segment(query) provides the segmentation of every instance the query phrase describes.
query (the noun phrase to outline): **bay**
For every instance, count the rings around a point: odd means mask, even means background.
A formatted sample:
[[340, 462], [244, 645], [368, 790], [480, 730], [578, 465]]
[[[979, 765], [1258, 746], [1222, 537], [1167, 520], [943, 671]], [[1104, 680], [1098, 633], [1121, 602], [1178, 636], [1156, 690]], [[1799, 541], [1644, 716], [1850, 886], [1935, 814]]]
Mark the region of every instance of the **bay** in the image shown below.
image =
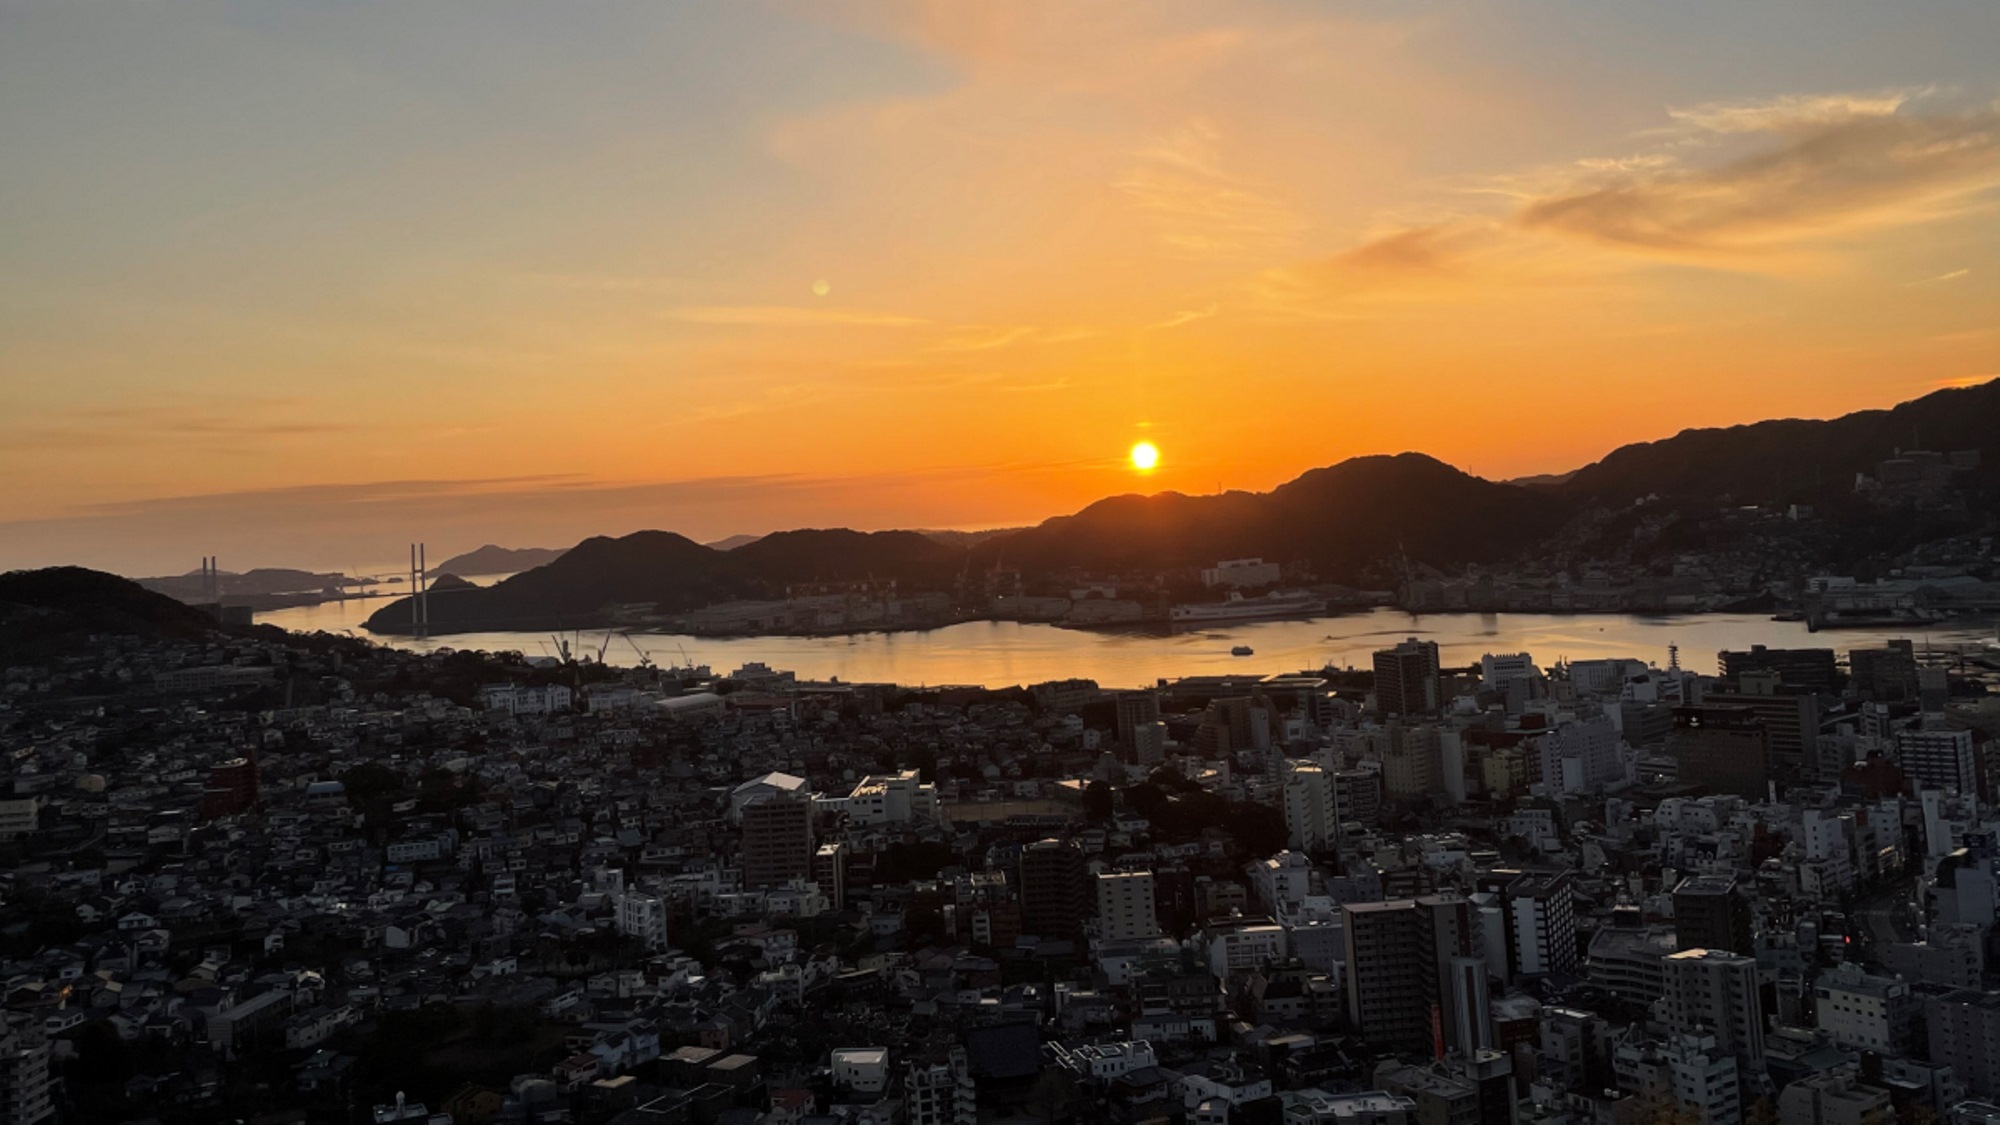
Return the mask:
[[[1105, 687], [1146, 686], [1162, 678], [1225, 673], [1283, 673], [1327, 666], [1369, 667], [1372, 652], [1410, 636], [1437, 642], [1445, 666], [1472, 665], [1485, 653], [1527, 652], [1544, 667], [1559, 661], [1631, 656], [1664, 667], [1675, 645], [1681, 666], [1705, 673], [1716, 671], [1718, 651], [1751, 647], [1830, 647], [1842, 652], [1908, 636], [1918, 647], [1991, 646], [1996, 632], [1992, 619], [1961, 618], [1937, 625], [1808, 631], [1802, 623], [1772, 621], [1761, 615], [1414, 614], [1387, 608], [1337, 616], [1224, 625], [1196, 631], [1067, 629], [1051, 625], [979, 621], [930, 630], [808, 637], [768, 636], [722, 638], [640, 633], [608, 636], [601, 630], [568, 635], [573, 648], [621, 666], [635, 664], [641, 650], [662, 666], [692, 660], [724, 673], [754, 661], [807, 678], [911, 685], [978, 684], [997, 687], [1076, 677], [1093, 679]], [[380, 601], [355, 601], [259, 613], [257, 621], [293, 630], [366, 633], [360, 626]], [[547, 633], [471, 632], [422, 639], [372, 638], [424, 652], [444, 647], [519, 651], [529, 656], [552, 655], [555, 645]], [[1237, 645], [1254, 649], [1250, 656], [1231, 655]]]

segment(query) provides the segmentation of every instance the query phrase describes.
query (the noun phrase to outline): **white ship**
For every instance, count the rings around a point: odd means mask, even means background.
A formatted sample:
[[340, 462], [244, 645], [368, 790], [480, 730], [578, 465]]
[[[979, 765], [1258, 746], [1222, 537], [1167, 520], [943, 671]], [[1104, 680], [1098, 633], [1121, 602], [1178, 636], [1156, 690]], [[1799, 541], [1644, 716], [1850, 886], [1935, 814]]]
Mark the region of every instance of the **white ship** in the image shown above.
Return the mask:
[[1327, 600], [1305, 592], [1274, 591], [1260, 598], [1246, 598], [1234, 592], [1223, 602], [1177, 605], [1170, 607], [1170, 622], [1177, 624], [1197, 624], [1264, 619], [1313, 616], [1326, 612]]

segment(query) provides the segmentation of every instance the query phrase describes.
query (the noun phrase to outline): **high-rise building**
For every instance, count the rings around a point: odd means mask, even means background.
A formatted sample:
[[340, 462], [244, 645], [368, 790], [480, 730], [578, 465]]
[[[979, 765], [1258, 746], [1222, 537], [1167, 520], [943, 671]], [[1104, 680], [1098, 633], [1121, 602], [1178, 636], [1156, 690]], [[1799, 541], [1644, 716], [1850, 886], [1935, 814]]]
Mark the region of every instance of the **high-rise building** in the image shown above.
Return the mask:
[[1541, 1012], [1538, 1064], [1539, 1077], [1559, 1091], [1581, 1092], [1610, 1086], [1613, 1034], [1609, 1021], [1590, 1011], [1571, 1008], [1546, 1007]]
[[1856, 962], [1844, 962], [1821, 974], [1814, 986], [1814, 1014], [1816, 1026], [1841, 1046], [1888, 1055], [1908, 1057], [1917, 1026], [1923, 1018], [1921, 1001], [1913, 992], [1909, 983], [1899, 977], [1868, 973]]
[[1451, 1025], [1445, 1029], [1448, 1044], [1463, 1053], [1494, 1046], [1490, 1013], [1490, 991], [1488, 967], [1484, 957], [1460, 955], [1449, 958], [1445, 1010], [1450, 1013]]
[[1151, 690], [1130, 690], [1118, 692], [1115, 697], [1115, 723], [1117, 740], [1125, 746], [1136, 746], [1135, 733], [1138, 728], [1161, 718], [1158, 694]]
[[1407, 801], [1427, 797], [1441, 788], [1441, 738], [1439, 729], [1433, 724], [1406, 725], [1392, 718], [1388, 727], [1388, 741], [1381, 758], [1384, 795], [1392, 800]]
[[1594, 718], [1565, 722], [1537, 738], [1541, 765], [1542, 780], [1552, 794], [1594, 795], [1602, 792], [1606, 786], [1624, 780], [1624, 765], [1621, 756], [1622, 742], [1618, 728], [1609, 717], [1600, 715]]
[[1363, 768], [1336, 770], [1333, 774], [1336, 812], [1341, 822], [1357, 822], [1365, 826], [1374, 826], [1379, 822], [1383, 793], [1383, 779], [1379, 769]]
[[1926, 997], [1924, 1004], [1930, 1062], [1951, 1067], [1971, 1095], [1988, 1100], [2000, 1098], [2000, 993], [1966, 988]]
[[1289, 847], [1301, 851], [1319, 851], [1333, 847], [1339, 836], [1339, 823], [1333, 776], [1318, 765], [1306, 762], [1293, 762], [1282, 790], [1283, 809]]
[[815, 851], [812, 862], [811, 873], [812, 880], [834, 910], [844, 910], [846, 903], [846, 873], [848, 849], [844, 842], [831, 842], [822, 845]]
[[1828, 648], [1794, 649], [1773, 649], [1754, 644], [1748, 651], [1723, 651], [1718, 654], [1719, 669], [1723, 678], [1735, 682], [1748, 672], [1776, 672], [1786, 684], [1817, 691], [1830, 691], [1835, 687], [1838, 676], [1834, 649]]
[[1411, 1052], [1422, 1058], [1431, 1054], [1433, 1038], [1430, 1006], [1433, 989], [1427, 986], [1426, 975], [1432, 968], [1418, 939], [1423, 923], [1414, 899], [1372, 903], [1351, 903], [1343, 906], [1347, 1005], [1350, 1024], [1368, 1041], [1385, 1049]]
[[1768, 734], [1754, 711], [1740, 707], [1687, 706], [1674, 708], [1674, 730], [1668, 741], [1668, 753], [1675, 759], [1678, 780], [1707, 787], [1716, 793], [1737, 795], [1754, 800], [1766, 794], [1768, 774]]
[[1347, 904], [1342, 907], [1346, 961], [1348, 1018], [1369, 1042], [1424, 1058], [1433, 1054], [1441, 1038], [1445, 1047], [1468, 1053], [1486, 1044], [1490, 1038], [1485, 1005], [1485, 968], [1475, 914], [1469, 901], [1453, 896], [1426, 896], [1422, 898]]
[[1506, 694], [1508, 684], [1517, 680], [1533, 680], [1539, 678], [1541, 674], [1529, 653], [1486, 654], [1481, 657], [1481, 690]]
[[1412, 637], [1390, 649], [1376, 651], [1373, 656], [1374, 688], [1377, 710], [1385, 716], [1423, 715], [1437, 710], [1441, 702], [1439, 649], [1437, 644]]
[[1227, 732], [1227, 744], [1232, 751], [1249, 750], [1266, 751], [1272, 747], [1272, 711], [1267, 701], [1257, 695], [1212, 699], [1206, 709], [1202, 726], [1217, 728]]
[[1127, 941], [1160, 936], [1152, 872], [1107, 872], [1096, 876], [1096, 901], [1100, 936], [1107, 942]]
[[1464, 1053], [1458, 1062], [1459, 1072], [1464, 1079], [1473, 1083], [1478, 1093], [1479, 1125], [1515, 1125], [1517, 1104], [1512, 1054], [1489, 1048], [1482, 1048]]
[[1140, 766], [1153, 766], [1163, 761], [1166, 755], [1167, 733], [1165, 722], [1154, 720], [1138, 725], [1134, 730], [1131, 744], [1134, 763]]
[[1768, 671], [1747, 671], [1737, 678], [1737, 691], [1709, 691], [1702, 694], [1703, 706], [1745, 708], [1755, 714], [1764, 727], [1768, 738], [1768, 776], [1787, 782], [1812, 779], [1817, 769], [1817, 741], [1819, 734], [1818, 696], [1812, 689], [1785, 683], [1777, 673]]
[[760, 796], [744, 805], [738, 814], [742, 833], [741, 863], [744, 886], [748, 888], [764, 888], [784, 885], [793, 880], [807, 880], [811, 878], [813, 857], [812, 804], [808, 794], [775, 791]]
[[1977, 794], [1974, 744], [1971, 730], [1942, 729], [1928, 725], [1923, 729], [1906, 729], [1896, 733], [1897, 764], [1914, 785], [1969, 795]]
[[1681, 1107], [1693, 1111], [1701, 1125], [1740, 1125], [1743, 1120], [1743, 1068], [1740, 1058], [1710, 1034], [1681, 1033], [1673, 1036], [1663, 1050], [1665, 1075], [1672, 1098]]
[[1573, 873], [1566, 870], [1554, 872], [1526, 872], [1511, 880], [1504, 888], [1505, 912], [1509, 927], [1508, 944], [1513, 974], [1530, 976], [1573, 972], [1578, 961], [1578, 940], [1574, 901]]
[[51, 1052], [39, 1015], [8, 1012], [0, 1018], [0, 1058], [0, 1123], [7, 1125], [37, 1125], [55, 1119], [50, 1066]]
[[1917, 695], [1917, 667], [1913, 642], [1907, 639], [1894, 639], [1881, 648], [1854, 648], [1849, 651], [1850, 684], [1864, 699], [1882, 702], [1899, 702]]
[[1044, 839], [1023, 847], [1020, 858], [1019, 878], [1022, 931], [1046, 939], [1077, 938], [1088, 908], [1087, 865], [1081, 849], [1071, 842], [1054, 839]]
[[1937, 715], [1946, 712], [1949, 702], [1949, 672], [1945, 667], [1927, 665], [1916, 668], [1917, 693], [1920, 712], [1926, 715]]
[[1694, 949], [1678, 952], [1664, 959], [1663, 992], [1656, 1011], [1660, 1019], [1676, 1034], [1712, 1034], [1720, 1045], [1750, 1064], [1760, 1064], [1764, 1056], [1765, 1019], [1759, 990], [1757, 962], [1752, 958], [1718, 950]]
[[1745, 955], [1754, 955], [1753, 920], [1749, 900], [1739, 889], [1734, 875], [1726, 874], [1698, 875], [1683, 879], [1673, 892], [1674, 925], [1678, 948], [1723, 950]]
[[258, 764], [254, 756], [233, 758], [211, 766], [202, 801], [202, 816], [207, 819], [244, 813], [256, 806], [261, 796]]

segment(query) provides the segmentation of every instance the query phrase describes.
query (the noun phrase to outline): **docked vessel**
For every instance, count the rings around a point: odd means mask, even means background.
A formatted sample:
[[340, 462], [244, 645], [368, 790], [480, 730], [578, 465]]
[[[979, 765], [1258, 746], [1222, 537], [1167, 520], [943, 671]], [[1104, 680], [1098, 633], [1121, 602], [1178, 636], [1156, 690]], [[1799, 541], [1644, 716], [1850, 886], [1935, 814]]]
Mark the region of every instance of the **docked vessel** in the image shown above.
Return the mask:
[[1233, 592], [1224, 602], [1175, 605], [1170, 608], [1170, 621], [1175, 624], [1197, 624], [1278, 618], [1311, 616], [1325, 612], [1327, 600], [1305, 592], [1274, 591], [1260, 598], [1245, 598]]
[[1935, 609], [1912, 607], [1869, 609], [1826, 610], [1816, 617], [1806, 616], [1809, 629], [1876, 626], [1918, 626], [1938, 624], [1946, 620], [1948, 615]]

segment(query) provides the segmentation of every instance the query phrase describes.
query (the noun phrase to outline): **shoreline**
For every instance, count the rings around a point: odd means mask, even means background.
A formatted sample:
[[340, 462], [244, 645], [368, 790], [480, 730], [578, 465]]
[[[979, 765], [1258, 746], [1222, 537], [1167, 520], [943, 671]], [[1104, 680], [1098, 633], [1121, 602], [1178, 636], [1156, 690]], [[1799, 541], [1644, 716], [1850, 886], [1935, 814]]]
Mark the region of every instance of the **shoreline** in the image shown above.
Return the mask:
[[[676, 630], [668, 626], [629, 626], [597, 619], [582, 622], [543, 618], [430, 627], [422, 639], [409, 629], [379, 630], [362, 625], [362, 631], [385, 642], [441, 638], [455, 635], [489, 633], [615, 633], [636, 636], [669, 636], [718, 641], [764, 638], [821, 639], [932, 632], [978, 622], [1038, 625], [1090, 634], [1159, 637], [1191, 635], [1270, 623], [1339, 620], [1385, 609], [1405, 614], [1414, 621], [1430, 618], [1533, 616], [1591, 618], [1626, 618], [1663, 621], [1718, 616], [1765, 615], [1764, 611], [1727, 608], [1655, 610], [1621, 609], [1479, 609], [1413, 610], [1391, 604], [1354, 607], [1350, 610], [1291, 617], [1260, 617], [1182, 625], [1161, 619], [1087, 624], [970, 614], [943, 621], [856, 629], [802, 630], [798, 629], [700, 633]], [[1889, 631], [1934, 628], [1956, 621], [1977, 619], [1980, 615], [1962, 615], [1937, 622], [1879, 622], [1836, 626], [1840, 628]]]

